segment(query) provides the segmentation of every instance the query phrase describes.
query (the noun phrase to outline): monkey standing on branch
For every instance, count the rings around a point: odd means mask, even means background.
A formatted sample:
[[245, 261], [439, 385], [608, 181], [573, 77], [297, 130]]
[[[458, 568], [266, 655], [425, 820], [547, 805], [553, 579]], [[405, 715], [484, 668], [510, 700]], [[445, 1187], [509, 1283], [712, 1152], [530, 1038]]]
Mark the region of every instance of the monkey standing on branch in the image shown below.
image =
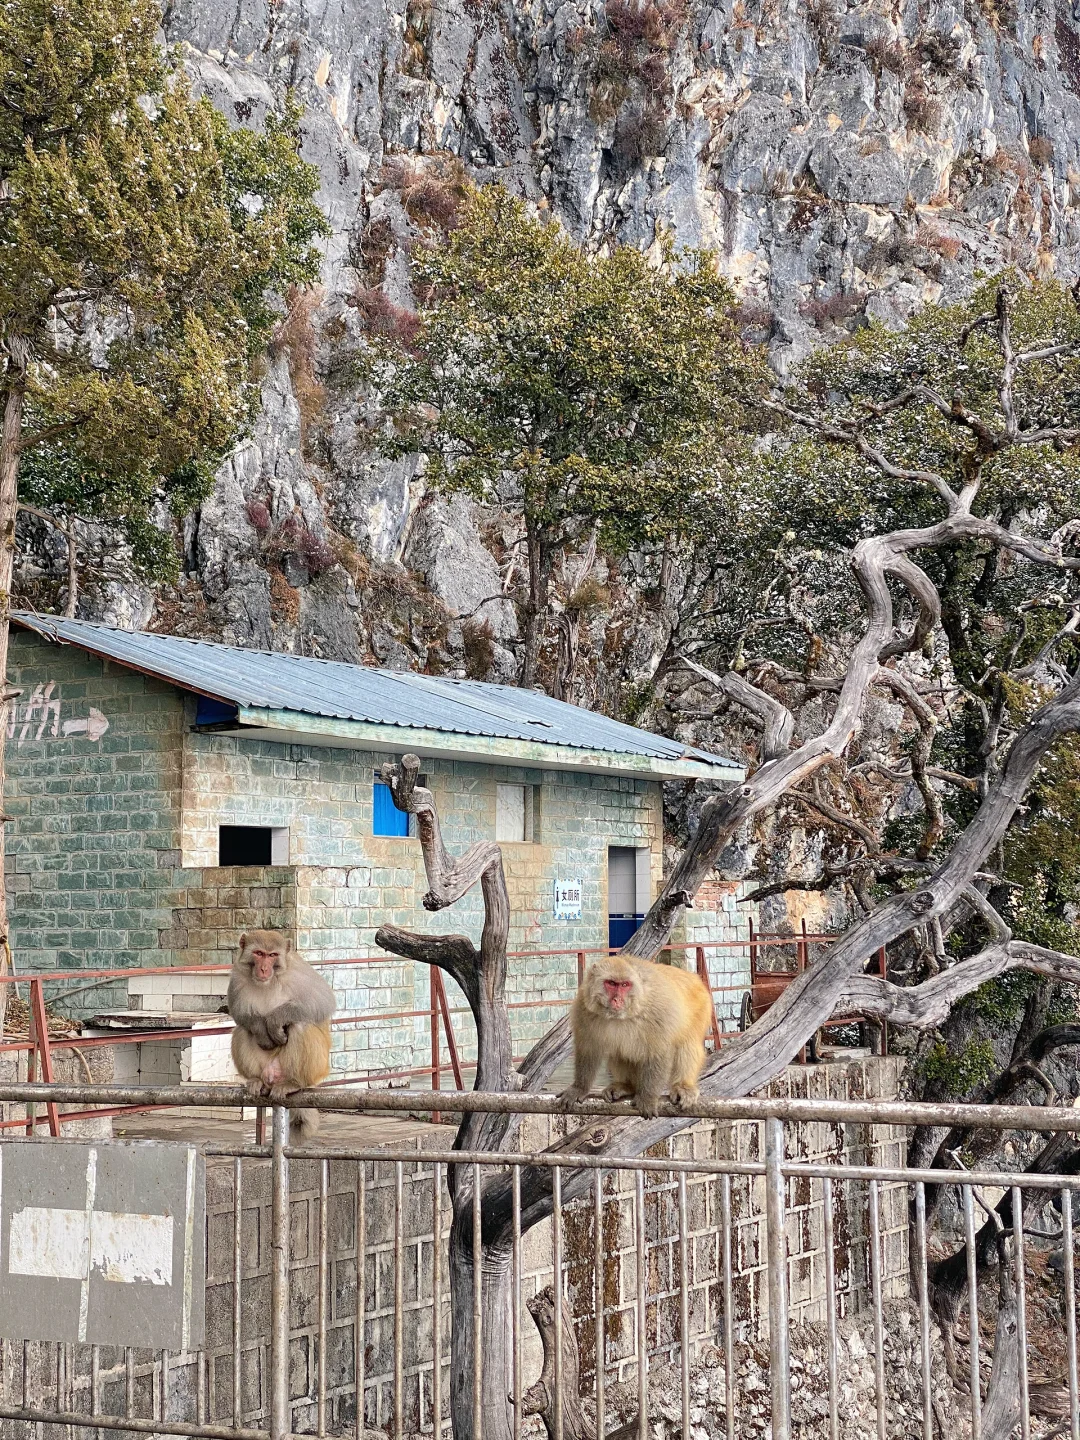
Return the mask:
[[[329, 1074], [330, 1029], [328, 1023], [336, 1004], [332, 988], [292, 950], [280, 932], [260, 930], [241, 935], [227, 993], [227, 1009], [236, 1024], [231, 1043], [232, 1060], [254, 1098], [267, 1096], [278, 1104], [293, 1090], [313, 1088]], [[316, 1110], [304, 1109], [292, 1115], [306, 1140], [317, 1132], [320, 1117]]]
[[561, 1093], [560, 1102], [566, 1107], [587, 1095], [602, 1062], [606, 1061], [613, 1084], [603, 1095], [611, 1100], [635, 1097], [641, 1115], [656, 1116], [661, 1097], [667, 1092], [675, 1105], [691, 1105], [698, 1097], [698, 1082], [705, 1060], [705, 1038], [712, 1024], [712, 996], [698, 974], [678, 968], [619, 955], [599, 960], [588, 969], [571, 1008], [570, 1020], [574, 1044], [574, 1083]]

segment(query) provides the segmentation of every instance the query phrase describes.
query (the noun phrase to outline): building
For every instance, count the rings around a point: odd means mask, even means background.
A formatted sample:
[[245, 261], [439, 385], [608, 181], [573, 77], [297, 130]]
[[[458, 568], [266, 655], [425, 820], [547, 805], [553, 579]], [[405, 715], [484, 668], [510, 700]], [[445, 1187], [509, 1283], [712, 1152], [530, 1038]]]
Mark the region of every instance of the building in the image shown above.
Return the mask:
[[[312, 962], [375, 955], [374, 932], [383, 923], [478, 934], [483, 909], [477, 888], [450, 912], [428, 916], [419, 903], [426, 888], [420, 847], [377, 776], [383, 763], [414, 751], [436, 797], [447, 847], [458, 852], [483, 837], [502, 841], [513, 918], [510, 951], [546, 952], [511, 959], [509, 987], [518, 1038], [524, 1043], [548, 1029], [576, 984], [575, 951], [623, 943], [655, 895], [662, 866], [662, 783], [672, 779], [741, 780], [737, 764], [529, 691], [471, 681], [375, 669], [19, 613], [14, 618], [8, 674], [22, 692], [8, 720], [7, 877], [14, 949], [20, 971], [227, 962], [242, 929], [267, 925], [289, 930]], [[428, 1008], [428, 975], [389, 955], [383, 963], [329, 970], [342, 1011], [399, 1013]], [[222, 977], [147, 977], [77, 995], [70, 1008], [85, 1015], [107, 1009], [213, 1011], [222, 1003]], [[427, 1040], [424, 1021], [402, 1018], [338, 1029], [333, 1064], [342, 1075], [410, 1066]], [[695, 912], [692, 938], [735, 938], [734, 889], [714, 886], [707, 913]]]

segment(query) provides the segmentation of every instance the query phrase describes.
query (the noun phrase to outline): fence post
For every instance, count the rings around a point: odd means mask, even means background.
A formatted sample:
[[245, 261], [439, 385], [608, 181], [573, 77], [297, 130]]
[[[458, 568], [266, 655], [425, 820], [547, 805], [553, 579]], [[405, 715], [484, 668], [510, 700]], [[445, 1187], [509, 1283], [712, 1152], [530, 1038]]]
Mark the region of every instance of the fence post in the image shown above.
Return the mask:
[[[888, 1039], [887, 1020], [882, 1019], [880, 1023], [880, 1053], [883, 1058], [888, 1056]], [[879, 950], [878, 956], [880, 977], [887, 978], [887, 954], [886, 949], [883, 945]]]
[[[432, 1091], [438, 1091], [441, 1087], [440, 1045], [439, 1026], [438, 999], [436, 984], [436, 966], [429, 966], [429, 997], [430, 1003], [429, 1022], [430, 1026]], [[441, 1123], [441, 1112], [433, 1112], [431, 1119], [432, 1123]]]
[[[34, 980], [30, 982], [29, 1033], [31, 1047], [28, 1053], [28, 1082], [34, 1082], [36, 1071], [36, 1059], [39, 1052], [41, 1060], [41, 1078], [44, 1083], [53, 1084], [55, 1079], [53, 1069], [42, 981]], [[51, 1136], [56, 1137], [60, 1136], [60, 1124], [57, 1104], [53, 1101], [46, 1101], [46, 1108]], [[26, 1131], [27, 1135], [33, 1135], [36, 1127], [36, 1106], [28, 1104]]]
[[[808, 966], [808, 952], [806, 919], [804, 915], [801, 919], [801, 932], [797, 944], [796, 971], [801, 974]], [[800, 1050], [800, 1064], [805, 1065], [807, 1061], [807, 1048], [804, 1044]]]
[[462, 1091], [464, 1087], [459, 1057], [444, 983], [441, 972], [436, 966], [432, 968], [448, 1047], [450, 1062], [457, 1090]]
[[696, 965], [697, 971], [710, 994], [711, 1031], [715, 1051], [721, 1047], [720, 1033], [716, 1015], [715, 1004], [704, 946], [700, 945], [696, 947]]
[[781, 1169], [784, 1153], [783, 1124], [778, 1118], [764, 1120], [766, 1180], [766, 1226], [768, 1261], [768, 1294], [772, 1440], [791, 1440], [788, 1301], [787, 1289], [785, 1219], [785, 1181]]
[[289, 1112], [284, 1106], [276, 1105], [272, 1107], [272, 1145], [271, 1168], [272, 1191], [271, 1258], [270, 1395], [269, 1440], [287, 1440], [291, 1432], [289, 1342], [289, 1244], [290, 1232], [289, 1197], [289, 1162], [284, 1152], [289, 1130]]
[[586, 961], [586, 956], [583, 950], [577, 951], [577, 973], [578, 987], [582, 984], [584, 977]]

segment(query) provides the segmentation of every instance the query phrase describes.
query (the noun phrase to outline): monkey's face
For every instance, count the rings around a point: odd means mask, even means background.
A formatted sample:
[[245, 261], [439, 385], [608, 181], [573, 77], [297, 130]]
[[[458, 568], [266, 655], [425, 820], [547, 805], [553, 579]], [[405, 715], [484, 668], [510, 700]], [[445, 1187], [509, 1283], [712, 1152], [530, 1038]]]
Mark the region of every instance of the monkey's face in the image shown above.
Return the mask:
[[269, 933], [254, 932], [250, 935], [241, 937], [241, 959], [250, 966], [252, 978], [257, 984], [268, 984], [285, 968], [285, 949], [279, 938]]
[[609, 961], [596, 967], [592, 977], [592, 996], [593, 1008], [614, 1018], [628, 1018], [637, 1011], [640, 984], [632, 969], [624, 962]]

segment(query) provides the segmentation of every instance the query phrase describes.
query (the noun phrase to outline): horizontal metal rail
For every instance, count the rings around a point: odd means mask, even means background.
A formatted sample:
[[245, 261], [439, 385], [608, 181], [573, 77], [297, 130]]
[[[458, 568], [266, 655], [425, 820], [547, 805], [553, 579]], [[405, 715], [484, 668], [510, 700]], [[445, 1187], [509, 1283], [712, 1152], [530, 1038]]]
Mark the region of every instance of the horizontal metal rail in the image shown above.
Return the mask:
[[[35, 980], [47, 982], [72, 982], [99, 979], [122, 979], [145, 976], [195, 974], [227, 974], [231, 967], [226, 964], [193, 965], [122, 967], [107, 969], [86, 969], [75, 967], [17, 974], [11, 973], [0, 974], [0, 984], [16, 985]], [[756, 933], [753, 939], [683, 942], [672, 942], [662, 947], [662, 953], [693, 951], [700, 947], [713, 951], [747, 950], [751, 944], [764, 948], [795, 949], [804, 942], [831, 944], [838, 937], [826, 934], [789, 935], [772, 933]], [[616, 954], [616, 946], [533, 949], [507, 951], [508, 959], [551, 958]], [[311, 962], [318, 969], [412, 963], [386, 951], [377, 955], [321, 959]]]
[[[837, 1124], [982, 1128], [1002, 1131], [1028, 1129], [1044, 1132], [1080, 1132], [1080, 1107], [869, 1101], [738, 1097], [697, 1100], [693, 1105], [678, 1106], [664, 1100], [659, 1107], [660, 1117], [681, 1119], [746, 1120], [778, 1119], [794, 1123], [818, 1121]], [[285, 1108], [311, 1108], [344, 1114], [431, 1112], [557, 1115], [566, 1113], [585, 1118], [637, 1116], [633, 1103], [586, 1099], [564, 1109], [554, 1094], [433, 1091], [359, 1091], [349, 1095], [323, 1088], [296, 1092], [284, 1102]], [[147, 1104], [182, 1107], [252, 1108], [252, 1099], [241, 1086], [202, 1084], [179, 1087], [53, 1084], [9, 1082], [0, 1084], [0, 1101], [73, 1103], [87, 1105]]]

